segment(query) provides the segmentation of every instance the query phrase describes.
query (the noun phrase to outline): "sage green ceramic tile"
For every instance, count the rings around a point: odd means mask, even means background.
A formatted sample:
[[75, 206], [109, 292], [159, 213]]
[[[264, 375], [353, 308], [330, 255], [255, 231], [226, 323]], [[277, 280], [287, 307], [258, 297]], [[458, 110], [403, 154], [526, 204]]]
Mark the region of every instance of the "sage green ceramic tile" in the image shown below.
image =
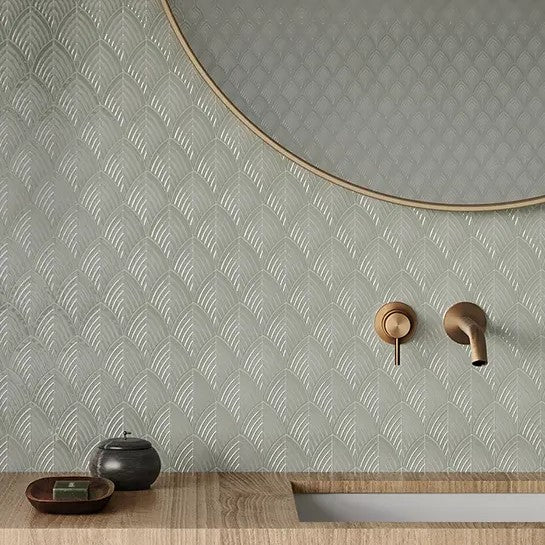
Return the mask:
[[[542, 208], [491, 214], [451, 214], [403, 208], [367, 199], [312, 176], [267, 147], [224, 108], [186, 59], [157, 0], [35, 3], [6, 0], [1, 7], [0, 134], [0, 470], [84, 470], [93, 447], [102, 437], [120, 434], [124, 428], [149, 438], [159, 449], [166, 470], [530, 470], [543, 468], [543, 256], [544, 212]], [[472, 369], [467, 349], [448, 340], [441, 326], [443, 311], [458, 300], [473, 300], [488, 310], [490, 366]], [[402, 299], [414, 307], [420, 320], [413, 342], [402, 347], [403, 366], [394, 369], [392, 347], [381, 342], [373, 331], [373, 317], [381, 303]]]

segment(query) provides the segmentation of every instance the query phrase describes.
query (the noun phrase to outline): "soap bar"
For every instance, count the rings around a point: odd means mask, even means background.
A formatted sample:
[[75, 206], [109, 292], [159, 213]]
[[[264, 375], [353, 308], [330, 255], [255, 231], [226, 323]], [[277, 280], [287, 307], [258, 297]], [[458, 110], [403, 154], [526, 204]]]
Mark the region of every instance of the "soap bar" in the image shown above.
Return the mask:
[[78, 481], [60, 480], [55, 482], [53, 489], [53, 500], [60, 500], [68, 499], [72, 500], [88, 500], [89, 488], [89, 481], [82, 480]]

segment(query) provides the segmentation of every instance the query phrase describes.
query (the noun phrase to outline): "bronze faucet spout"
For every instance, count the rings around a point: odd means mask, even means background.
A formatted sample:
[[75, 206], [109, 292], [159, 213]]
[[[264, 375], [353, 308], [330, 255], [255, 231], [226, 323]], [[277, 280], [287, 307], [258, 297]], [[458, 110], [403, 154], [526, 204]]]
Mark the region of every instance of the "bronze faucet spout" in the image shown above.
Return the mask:
[[483, 310], [475, 304], [467, 302], [462, 302], [454, 305], [446, 312], [444, 319], [444, 326], [447, 333], [451, 339], [461, 344], [469, 344], [471, 348], [471, 361], [474, 366], [482, 366], [488, 363], [486, 340], [485, 341], [486, 316]]
[[471, 361], [474, 366], [479, 366], [486, 365], [488, 362], [486, 342], [483, 329], [471, 318], [464, 316], [459, 319], [458, 324], [459, 328], [467, 335], [471, 349]]

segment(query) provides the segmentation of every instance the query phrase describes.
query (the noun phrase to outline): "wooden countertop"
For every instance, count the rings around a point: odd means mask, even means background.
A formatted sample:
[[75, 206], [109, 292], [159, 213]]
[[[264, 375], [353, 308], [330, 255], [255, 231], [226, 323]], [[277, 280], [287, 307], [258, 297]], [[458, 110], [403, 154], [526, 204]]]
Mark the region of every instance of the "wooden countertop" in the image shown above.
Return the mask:
[[26, 500], [24, 492], [28, 483], [44, 474], [0, 473], [0, 544], [34, 545], [43, 543], [72, 544], [149, 544], [157, 545], [233, 543], [239, 545], [254, 543], [261, 545], [285, 543], [331, 544], [333, 540], [341, 539], [346, 543], [417, 544], [450, 545], [456, 543], [476, 543], [488, 545], [545, 543], [545, 523], [511, 523], [507, 524], [473, 523], [299, 523], [292, 492], [460, 492], [510, 492], [545, 493], [545, 477], [540, 474], [356, 474], [224, 473], [162, 474], [151, 490], [135, 492], [116, 492], [104, 511], [93, 515], [61, 516], [38, 513]]

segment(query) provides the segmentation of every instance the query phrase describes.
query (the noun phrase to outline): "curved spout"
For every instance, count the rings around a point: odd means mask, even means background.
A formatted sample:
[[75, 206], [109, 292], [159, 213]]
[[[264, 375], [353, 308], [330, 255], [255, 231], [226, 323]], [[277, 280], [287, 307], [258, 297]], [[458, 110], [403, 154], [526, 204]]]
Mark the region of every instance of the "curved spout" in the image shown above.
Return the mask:
[[458, 327], [467, 335], [471, 349], [471, 361], [474, 366], [479, 366], [486, 365], [488, 362], [486, 341], [485, 338], [484, 331], [479, 324], [478, 324], [472, 319], [466, 316], [461, 316], [458, 321]]
[[449, 337], [456, 342], [465, 345], [470, 344], [471, 348], [471, 361], [474, 366], [482, 366], [488, 364], [487, 350], [485, 336], [486, 324], [487, 322], [485, 313], [480, 307], [473, 303], [467, 302], [460, 302], [449, 308], [445, 314], [444, 319], [444, 328]]

